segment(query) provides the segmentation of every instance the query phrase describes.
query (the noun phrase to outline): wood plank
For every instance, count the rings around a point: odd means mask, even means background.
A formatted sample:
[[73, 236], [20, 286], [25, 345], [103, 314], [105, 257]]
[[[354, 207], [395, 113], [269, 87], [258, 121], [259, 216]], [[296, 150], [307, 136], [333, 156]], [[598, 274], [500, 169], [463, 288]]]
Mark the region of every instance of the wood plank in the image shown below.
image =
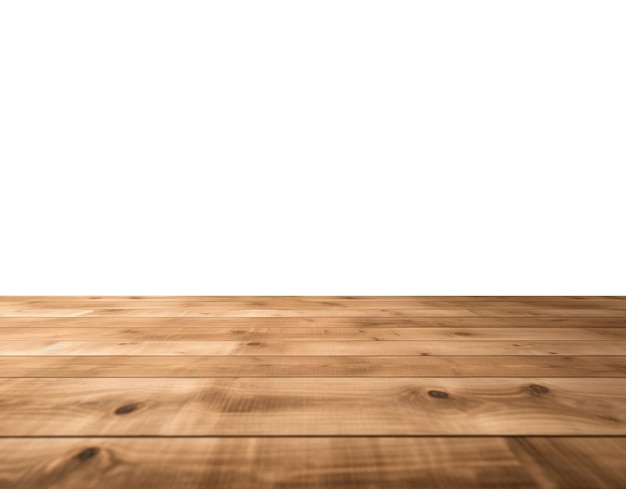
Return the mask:
[[167, 327], [233, 328], [231, 329], [280, 327], [297, 328], [316, 328], [320, 329], [339, 328], [483, 328], [626, 328], [626, 318], [365, 318], [284, 318], [254, 318], [146, 318], [124, 317], [96, 318], [82, 317], [66, 318], [0, 318], [0, 328], [22, 329], [28, 327], [80, 327], [103, 328], [117, 327], [128, 328], [151, 328], [155, 330]]
[[0, 342], [12, 340], [85, 340], [190, 341], [268, 341], [273, 340], [290, 341], [331, 341], [340, 340], [363, 341], [447, 340], [557, 340], [561, 341], [602, 340], [614, 339], [619, 340], [626, 340], [626, 328], [572, 328], [565, 330], [561, 328], [475, 328], [466, 330], [459, 328], [307, 328], [284, 328], [280, 327], [258, 328], [224, 328], [180, 327], [144, 328], [112, 327], [108, 328], [66, 327], [49, 328], [41, 327], [23, 327], [19, 329], [0, 328]]
[[377, 435], [626, 435], [626, 378], [567, 379], [563, 378], [461, 378], [290, 378], [168, 379], [78, 379], [0, 379], [0, 432], [5, 436], [68, 436], [187, 435], [200, 436], [233, 435], [257, 436], [264, 435]]
[[467, 357], [439, 356], [314, 356], [307, 357], [287, 356], [200, 356], [193, 357], [107, 356], [101, 357], [73, 356], [69, 357], [0, 357], [0, 377], [170, 377], [439, 377], [626, 377], [626, 356], [615, 357], [607, 356], [471, 356]]
[[542, 487], [567, 488], [599, 488], [618, 489], [623, 488], [626, 480], [626, 451], [626, 438], [541, 438], [531, 437], [510, 439], [509, 446], [534, 480]]
[[402, 317], [455, 317], [459, 316], [478, 317], [549, 317], [555, 314], [574, 317], [593, 317], [602, 316], [626, 319], [620, 311], [626, 312], [626, 301], [562, 302], [555, 301], [545, 302], [537, 301], [531, 304], [510, 302], [467, 302], [451, 301], [426, 303], [406, 309], [407, 303], [388, 301], [357, 301], [348, 306], [338, 302], [294, 302], [275, 298], [277, 308], [272, 308], [272, 301], [182, 302], [139, 301], [131, 302], [91, 302], [87, 301], [71, 302], [0, 302], [0, 315], [7, 317], [82, 317], [86, 316], [101, 317], [234, 317], [299, 317], [303, 318], [318, 317], [376, 317], [394, 319]]
[[26, 309], [7, 311], [0, 313], [4, 317], [156, 317], [214, 317], [218, 318], [225, 317], [323, 317], [332, 318], [336, 317], [373, 318], [450, 317], [492, 317], [496, 318], [537, 317], [595, 317], [600, 318], [609, 317], [622, 318], [626, 317], [626, 312], [622, 310], [596, 309], [597, 308], [572, 310], [566, 309], [524, 309], [518, 310], [504, 309], [500, 310], [475, 308], [454, 310], [446, 309], [386, 309], [358, 310], [354, 309], [317, 311], [307, 309], [297, 310], [262, 309], [254, 310], [248, 309], [225, 311], [210, 311], [206, 310], [192, 311], [174, 308], [169, 310], [135, 309], [104, 309], [100, 310], [88, 309], [75, 310], [47, 309], [30, 310]]
[[537, 341], [517, 340], [511, 341], [483, 340], [367, 341], [334, 341], [312, 342], [280, 341], [135, 341], [101, 341], [41, 340], [39, 341], [5, 341], [0, 344], [0, 356], [55, 356], [102, 355], [106, 356], [127, 355], [135, 356], [142, 355], [184, 356], [189, 355], [239, 355], [270, 356], [281, 355], [304, 356], [314, 355], [333, 356], [409, 355], [413, 356], [444, 355], [595, 355], [623, 355], [626, 350], [626, 341]]
[[84, 301], [95, 302], [123, 301], [134, 302], [154, 301], [165, 302], [214, 302], [237, 301], [272, 301], [279, 303], [286, 301], [317, 302], [339, 301], [347, 303], [370, 301], [387, 301], [416, 303], [438, 301], [456, 301], [460, 302], [475, 301], [544, 301], [548, 302], [559, 301], [575, 302], [596, 301], [626, 301], [626, 296], [0, 296], [0, 302], [39, 302], [43, 301], [68, 302]]
[[426, 317], [617, 317], [626, 318], [626, 309], [620, 304], [613, 306], [561, 307], [529, 305], [512, 306], [498, 305], [491, 306], [471, 305], [455, 307], [448, 306], [444, 307], [428, 306], [359, 308], [353, 307], [334, 308], [330, 307], [311, 307], [305, 304], [297, 308], [280, 308], [233, 306], [222, 306], [215, 308], [204, 305], [194, 306], [191, 302], [184, 307], [177, 307], [158, 302], [148, 308], [144, 305], [109, 308], [90, 303], [81, 305], [50, 304], [46, 307], [26, 304], [12, 306], [0, 302], [0, 316], [5, 317], [366, 317], [377, 318]]
[[500, 310], [505, 309], [518, 310], [535, 309], [539, 310], [557, 308], [577, 310], [590, 308], [601, 309], [626, 310], [626, 301], [600, 299], [596, 300], [576, 301], [556, 299], [552, 300], [490, 300], [478, 299], [462, 301], [458, 299], [452, 300], [427, 300], [421, 299], [414, 301], [374, 300], [362, 301], [328, 300], [307, 300], [283, 298], [279, 299], [271, 299], [211, 301], [113, 301], [35, 301], [31, 300], [21, 301], [0, 301], [0, 312], [10, 312], [14, 310], [43, 310], [48, 309], [71, 310], [95, 310], [100, 311], [105, 309], [160, 310], [168, 311], [175, 308], [187, 311], [228, 311], [244, 309], [310, 310], [327, 311], [333, 310], [360, 309], [406, 309], [425, 310], [438, 309], [463, 310], [474, 308]]
[[291, 438], [213, 438], [127, 439], [122, 438], [0, 439], [0, 489], [118, 489], [122, 487], [141, 489], [193, 489], [215, 487], [246, 489], [283, 489], [296, 487], [304, 489], [351, 488], [437, 489], [462, 487], [468, 489], [510, 488], [523, 489], [554, 488], [583, 489], [598, 488], [619, 489], [626, 478], [626, 438], [578, 438]]

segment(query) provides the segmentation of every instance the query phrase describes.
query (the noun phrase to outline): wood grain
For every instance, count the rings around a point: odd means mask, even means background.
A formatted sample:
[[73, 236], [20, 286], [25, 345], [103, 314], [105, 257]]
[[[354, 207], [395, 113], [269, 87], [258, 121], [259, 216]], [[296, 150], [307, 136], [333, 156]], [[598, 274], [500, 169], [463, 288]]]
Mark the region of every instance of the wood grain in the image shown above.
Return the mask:
[[51, 302], [72, 303], [85, 301], [90, 302], [129, 302], [133, 303], [152, 302], [242, 302], [269, 303], [273, 305], [282, 305], [290, 303], [343, 303], [347, 305], [357, 305], [362, 302], [375, 302], [379, 301], [409, 303], [453, 302], [457, 303], [470, 302], [476, 303], [485, 302], [509, 302], [524, 303], [541, 301], [547, 303], [572, 303], [589, 302], [626, 301], [626, 296], [0, 296], [0, 302]]
[[605, 299], [574, 301], [566, 299], [540, 300], [527, 299], [507, 300], [503, 298], [496, 300], [481, 299], [463, 300], [457, 298], [453, 300], [428, 300], [424, 298], [400, 301], [392, 300], [303, 300], [296, 298], [282, 298], [246, 300], [239, 299], [195, 301], [109, 300], [83, 300], [49, 301], [43, 300], [0, 301], [0, 317], [7, 317], [373, 317], [560, 317], [624, 317], [626, 312], [626, 301]]
[[34, 356], [28, 357], [0, 357], [0, 377], [88, 377], [95, 378], [118, 377], [334, 377], [572, 377], [626, 377], [626, 356], [382, 356], [172, 356], [167, 358], [150, 356]]
[[399, 355], [423, 356], [434, 355], [556, 355], [622, 355], [626, 350], [626, 341], [541, 341], [451, 340], [437, 341], [431, 340], [417, 341], [342, 341], [306, 342], [284, 341], [153, 341], [90, 341], [53, 340], [51, 341], [5, 341], [0, 344], [0, 356], [56, 356], [101, 355], [105, 356], [126, 355], [136, 356], [141, 355], [185, 356], [190, 355], [241, 355], [269, 356], [283, 355], [300, 356]]
[[347, 310], [400, 308], [417, 309], [450, 309], [454, 310], [478, 307], [488, 309], [519, 309], [565, 308], [573, 310], [593, 308], [626, 310], [626, 301], [621, 301], [603, 299], [580, 301], [575, 301], [556, 299], [550, 301], [529, 299], [521, 300], [497, 300], [481, 299], [461, 300], [457, 298], [453, 300], [427, 300], [423, 299], [399, 301], [393, 300], [368, 300], [362, 301], [340, 300], [304, 300], [296, 298], [274, 298], [270, 299], [239, 300], [231, 299], [227, 300], [187, 301], [155, 301], [149, 300], [133, 301], [123, 300], [93, 301], [89, 300], [59, 301], [35, 300], [13, 301], [0, 301], [0, 310], [9, 309], [42, 309], [53, 308], [62, 310], [81, 309], [131, 309], [170, 310], [174, 308], [181, 310], [203, 310], [226, 311], [241, 309], [256, 310], [261, 309], [298, 310], [303, 309], [315, 311], [334, 310]]
[[623, 408], [626, 401], [626, 378], [514, 378], [310, 378], [132, 379], [128, 378], [52, 379], [6, 379], [0, 379], [0, 432], [6, 436], [192, 435], [197, 436], [232, 435], [377, 435], [626, 435], [626, 419]]
[[257, 328], [251, 327], [233, 328], [215, 327], [211, 328], [195, 327], [162, 327], [158, 329], [123, 327], [95, 328], [91, 327], [22, 327], [18, 329], [0, 328], [0, 342], [26, 340], [32, 341], [47, 340], [92, 341], [112, 340], [127, 341], [291, 341], [327, 341], [348, 340], [353, 341], [480, 340], [536, 340], [563, 341], [626, 340], [626, 328], [569, 328], [565, 339], [561, 328], [412, 328], [378, 328], [374, 327], [346, 328], [337, 327], [333, 328], [305, 327], [296, 328], [282, 327]]
[[623, 488], [626, 475], [626, 296], [426, 297], [352, 296], [272, 297], [131, 296], [40, 297], [0, 296], [0, 489], [235, 488], [459, 488]]
[[118, 489], [122, 487], [161, 489], [233, 488], [242, 489], [281, 489], [360, 488], [429, 489], [453, 488], [482, 489], [508, 488], [525, 489], [552, 488], [585, 489], [596, 488], [619, 489], [626, 478], [626, 439], [622, 438], [535, 438], [515, 439], [493, 438], [298, 438], [216, 438], [130, 439], [126, 438], [0, 439], [0, 489]]
[[[230, 328], [234, 329], [279, 327], [292, 328], [314, 328], [318, 329], [341, 328], [500, 328], [626, 328], [626, 316], [619, 318], [442, 318], [289, 318], [284, 317], [276, 318], [257, 317], [253, 318], [148, 318], [124, 317], [99, 318], [85, 317], [39, 318], [0, 318], [0, 328], [53, 327], [86, 327], [103, 329], [111, 327], [134, 328], [150, 328], [155, 331], [168, 327]], [[563, 331], [560, 339], [567, 339], [567, 332]]]
[[591, 307], [586, 308], [511, 306], [483, 307], [479, 305], [471, 307], [422, 307], [400, 308], [395, 307], [379, 308], [308, 308], [303, 306], [299, 309], [241, 308], [224, 308], [214, 309], [209, 307], [183, 308], [168, 306], [146, 308], [140, 307], [103, 308], [93, 305], [82, 307], [48, 307], [4, 306], [0, 307], [0, 317], [218, 317], [336, 317], [399, 318], [424, 317], [567, 317], [625, 317], [626, 311], [620, 307], [605, 306], [601, 308]]

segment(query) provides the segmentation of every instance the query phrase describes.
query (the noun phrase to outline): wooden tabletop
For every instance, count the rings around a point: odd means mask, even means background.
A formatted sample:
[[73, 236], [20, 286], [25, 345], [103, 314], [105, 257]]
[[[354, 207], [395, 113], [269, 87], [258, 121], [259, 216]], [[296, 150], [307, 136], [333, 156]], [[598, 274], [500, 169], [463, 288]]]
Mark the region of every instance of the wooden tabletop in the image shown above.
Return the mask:
[[4, 297], [0, 298], [0, 489], [139, 489], [444, 488], [626, 488], [626, 297]]

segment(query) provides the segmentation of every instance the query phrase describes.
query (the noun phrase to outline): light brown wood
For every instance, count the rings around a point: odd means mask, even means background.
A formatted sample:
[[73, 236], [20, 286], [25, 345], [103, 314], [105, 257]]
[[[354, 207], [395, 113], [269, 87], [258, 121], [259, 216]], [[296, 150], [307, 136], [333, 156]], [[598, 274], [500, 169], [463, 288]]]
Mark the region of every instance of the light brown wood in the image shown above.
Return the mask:
[[89, 327], [102, 329], [112, 327], [135, 328], [151, 328], [156, 331], [166, 327], [230, 328], [234, 329], [278, 327], [327, 329], [332, 328], [436, 328], [511, 328], [515, 329], [528, 328], [626, 328], [626, 316], [615, 318], [465, 318], [292, 318], [285, 317], [269, 318], [265, 317], [243, 318], [186, 318], [182, 317], [162, 318], [115, 317], [105, 318], [83, 317], [26, 318], [0, 318], [0, 328], [53, 327]]
[[52, 309], [67, 311], [87, 309], [99, 311], [107, 309], [155, 310], [168, 311], [174, 309], [182, 311], [230, 311], [240, 309], [256, 310], [262, 309], [322, 311], [337, 310], [358, 310], [365, 309], [383, 310], [388, 308], [415, 309], [461, 310], [475, 308], [499, 310], [504, 309], [528, 309], [531, 305], [534, 310], [550, 308], [565, 308], [573, 310], [594, 308], [599, 310], [608, 309], [626, 310], [626, 301], [608, 300], [604, 299], [577, 301], [555, 299], [550, 301], [529, 299], [507, 300], [474, 299], [462, 300], [457, 298], [453, 300], [444, 300], [440, 299], [430, 300], [419, 299], [411, 301], [381, 300], [304, 300], [297, 298], [274, 298], [270, 299], [239, 300], [175, 301], [157, 301], [147, 300], [135, 301], [121, 300], [97, 301], [87, 300], [61, 301], [34, 300], [12, 301], [0, 301], [0, 311]]
[[362, 327], [358, 328], [280, 327], [257, 328], [253, 327], [232, 328], [218, 327], [211, 328], [195, 327], [162, 327], [157, 329], [147, 328], [115, 327], [103, 328], [58, 326], [60, 327], [38, 327], [0, 328], [0, 342], [26, 340], [32, 341], [47, 340], [91, 341], [96, 340], [143, 341], [271, 341], [278, 338], [282, 341], [370, 341], [481, 340], [512, 340], [567, 341], [626, 340], [626, 328], [570, 328], [564, 340], [562, 328], [412, 328], [390, 328]]
[[165, 358], [158, 356], [36, 356], [16, 357], [0, 357], [0, 377], [90, 377], [95, 378], [118, 377], [385, 377], [608, 377], [626, 377], [626, 356], [389, 356], [173, 356]]
[[99, 302], [119, 301], [136, 303], [147, 302], [238, 302], [245, 301], [282, 303], [286, 301], [297, 302], [343, 302], [347, 304], [376, 301], [405, 302], [415, 303], [442, 302], [450, 301], [455, 302], [512, 302], [518, 302], [539, 301], [552, 303], [559, 302], [575, 303], [580, 302], [615, 301], [626, 301], [626, 296], [0, 296], [0, 302], [55, 302], [72, 303], [80, 301]]
[[176, 356], [199, 355], [254, 355], [258, 356], [293, 355], [298, 356], [337, 355], [341, 356], [354, 355], [364, 356], [371, 355], [405, 355], [418, 356], [441, 355], [622, 355], [626, 350], [626, 341], [526, 341], [469, 340], [379, 341], [329, 341], [319, 342], [271, 341], [140, 341], [72, 341], [68, 340], [48, 341], [15, 341], [11, 340], [0, 343], [0, 356], [17, 356], [32, 355], [36, 356], [101, 355], [107, 356], [122, 355], [155, 355]]
[[160, 489], [235, 488], [239, 489], [328, 488], [356, 489], [367, 488], [421, 489], [464, 488], [470, 489], [501, 488], [531, 489], [550, 488], [585, 489], [596, 488], [619, 489], [626, 478], [626, 438], [581, 438], [479, 438], [242, 438], [213, 438], [131, 439], [126, 438], [0, 439], [0, 489], [118, 489], [122, 487]]
[[463, 300], [459, 298], [448, 300], [423, 298], [412, 300], [357, 300], [333, 299], [303, 300], [299, 298], [272, 298], [242, 299], [177, 301], [127, 300], [76, 300], [56, 301], [42, 300], [0, 301], [0, 317], [373, 317], [557, 317], [561, 316], [576, 317], [622, 317], [626, 311], [626, 301], [601, 299], [580, 301], [565, 299], [539, 300], [519, 298], [515, 300], [480, 298]]
[[0, 488], [222, 488], [439, 488], [623, 488], [626, 472], [626, 296], [614, 297], [321, 297], [13, 297], [0, 298]]
[[260, 305], [256, 308], [240, 306], [214, 308], [205, 306], [195, 307], [179, 307], [167, 305], [154, 306], [146, 308], [133, 306], [110, 308], [88, 304], [77, 306], [58, 307], [51, 304], [46, 307], [40, 307], [25, 304], [13, 306], [0, 305], [0, 317], [218, 317], [309, 317], [400, 318], [423, 317], [559, 317], [624, 317], [626, 311], [621, 304], [597, 308], [590, 306], [583, 308], [576, 307], [500, 306], [439, 307], [435, 306], [398, 308], [390, 305], [384, 308], [329, 308], [309, 308], [304, 305], [299, 308], [266, 308]]
[[626, 378], [579, 379], [561, 378], [392, 378], [307, 378], [135, 379], [129, 378], [107, 379], [6, 379], [0, 379], [0, 389], [4, 396], [0, 406], [0, 433], [10, 436], [192, 435], [199, 436], [226, 435], [512, 435], [626, 435], [626, 419], [623, 408], [626, 402]]

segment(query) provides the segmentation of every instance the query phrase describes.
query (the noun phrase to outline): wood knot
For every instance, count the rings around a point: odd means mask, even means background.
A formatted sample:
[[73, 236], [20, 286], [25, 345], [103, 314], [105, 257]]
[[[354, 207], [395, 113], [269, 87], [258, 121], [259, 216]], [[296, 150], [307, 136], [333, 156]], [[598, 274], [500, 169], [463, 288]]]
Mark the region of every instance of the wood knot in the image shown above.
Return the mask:
[[123, 415], [131, 413], [138, 409], [143, 405], [139, 403], [132, 403], [130, 404], [124, 405], [116, 409], [115, 412], [116, 415]]
[[536, 396], [549, 393], [551, 391], [546, 387], [541, 385], [535, 384], [530, 384], [526, 389], [527, 392], [532, 395]]
[[76, 454], [74, 458], [82, 462], [86, 461], [94, 457], [99, 453], [100, 449], [96, 447], [89, 447]]
[[428, 390], [428, 395], [435, 398], [440, 399], [447, 399], [449, 396], [446, 392], [437, 390], [430, 390], [429, 392]]
[[260, 346], [263, 344], [260, 342], [249, 342], [248, 341], [247, 346]]
[[471, 335], [472, 334], [468, 332], [464, 332], [460, 331], [461, 332], [454, 332], [454, 335], [459, 336], [466, 337]]

